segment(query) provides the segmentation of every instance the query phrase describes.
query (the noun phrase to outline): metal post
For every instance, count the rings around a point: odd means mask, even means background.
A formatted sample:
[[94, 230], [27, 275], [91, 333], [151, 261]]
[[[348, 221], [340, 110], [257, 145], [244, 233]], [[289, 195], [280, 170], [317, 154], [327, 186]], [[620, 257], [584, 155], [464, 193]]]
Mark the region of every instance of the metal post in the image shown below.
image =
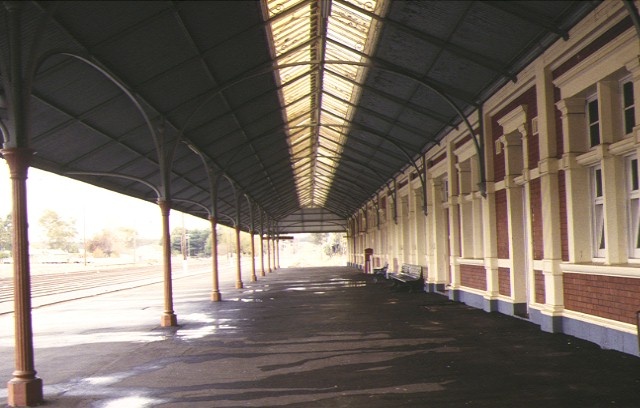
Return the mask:
[[43, 399], [43, 387], [42, 380], [36, 377], [34, 358], [32, 325], [29, 252], [27, 212], [26, 183], [28, 168], [34, 151], [28, 148], [11, 148], [2, 150], [3, 155], [9, 165], [12, 183], [13, 205], [12, 213], [13, 229], [14, 314], [15, 328], [15, 370], [12, 378], [8, 383], [8, 404], [12, 406], [28, 406], [40, 404]]
[[214, 216], [210, 216], [209, 218], [211, 226], [211, 241], [212, 263], [212, 285], [211, 300], [215, 302], [221, 301], [221, 294], [219, 290], [218, 260], [218, 256], [217, 227], [217, 221]]
[[265, 276], [264, 254], [264, 237], [262, 233], [260, 235], [260, 248], [261, 268], [261, 276]]
[[269, 273], [273, 272], [271, 266], [271, 253], [270, 236], [267, 236], [267, 255], [268, 271]]
[[256, 282], [257, 280], [255, 264], [255, 250], [254, 235], [254, 231], [251, 231], [250, 235], [251, 237], [251, 265], [252, 271], [251, 278], [251, 282]]
[[236, 245], [236, 289], [243, 289], [243, 284], [241, 274], [241, 263], [240, 254], [241, 250], [240, 239], [240, 225], [235, 225]]
[[161, 317], [161, 327], [177, 326], [177, 318], [173, 310], [172, 287], [171, 254], [170, 232], [169, 225], [170, 202], [162, 199], [158, 201], [162, 216], [162, 227], [163, 233], [162, 237], [163, 255], [164, 287], [164, 311]]

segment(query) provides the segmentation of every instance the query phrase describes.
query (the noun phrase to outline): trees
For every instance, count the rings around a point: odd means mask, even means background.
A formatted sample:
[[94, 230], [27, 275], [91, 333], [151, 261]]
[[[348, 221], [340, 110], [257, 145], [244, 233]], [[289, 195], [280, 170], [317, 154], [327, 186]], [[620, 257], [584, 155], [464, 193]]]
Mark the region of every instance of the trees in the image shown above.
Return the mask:
[[94, 257], [109, 257], [121, 255], [126, 250], [130, 250], [135, 249], [137, 233], [133, 228], [120, 228], [114, 232], [108, 229], [104, 229], [99, 233], [93, 236], [86, 244], [87, 251], [92, 253]]
[[211, 232], [207, 229], [198, 229], [188, 230], [184, 235], [182, 227], [175, 227], [171, 234], [171, 248], [173, 253], [183, 253], [183, 248], [185, 256], [209, 256], [211, 253], [210, 243], [209, 239]]
[[8, 214], [4, 220], [0, 219], [0, 251], [12, 251], [12, 215]]
[[77, 235], [77, 231], [75, 227], [75, 220], [63, 220], [54, 210], [45, 210], [39, 221], [40, 224], [45, 230], [47, 238], [47, 244], [50, 249], [60, 249], [69, 252], [78, 252], [78, 246], [75, 240]]

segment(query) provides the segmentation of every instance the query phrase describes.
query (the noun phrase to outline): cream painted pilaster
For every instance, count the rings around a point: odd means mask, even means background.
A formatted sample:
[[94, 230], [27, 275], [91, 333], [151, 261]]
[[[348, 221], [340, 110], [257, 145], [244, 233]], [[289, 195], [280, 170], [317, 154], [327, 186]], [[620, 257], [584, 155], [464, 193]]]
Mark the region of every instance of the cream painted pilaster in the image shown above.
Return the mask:
[[461, 255], [460, 240], [461, 242], [460, 219], [460, 207], [459, 203], [460, 197], [459, 178], [457, 170], [457, 157], [453, 152], [454, 144], [450, 142], [447, 146], [447, 170], [449, 185], [448, 191], [449, 197], [444, 198], [449, 203], [448, 220], [448, 228], [444, 231], [448, 233], [448, 237], [449, 259], [448, 259], [450, 275], [449, 281], [452, 289], [457, 289], [460, 285], [460, 269], [458, 259]]
[[586, 217], [589, 217], [591, 197], [589, 191], [589, 177], [588, 170], [577, 163], [576, 159], [578, 155], [587, 150], [587, 143], [585, 111], [585, 100], [582, 96], [560, 100], [557, 105], [562, 114], [563, 138], [565, 152], [562, 159], [562, 167], [565, 171], [566, 198], [569, 259], [570, 263], [590, 262], [592, 258], [591, 241], [591, 227], [590, 222], [586, 222]]
[[472, 205], [472, 216], [473, 230], [472, 234], [473, 244], [473, 252], [471, 256], [472, 258], [479, 259], [483, 258], [484, 254], [483, 223], [483, 203], [484, 199], [479, 192], [478, 185], [480, 178], [478, 170], [477, 155], [470, 158], [471, 163], [470, 165], [471, 171], [473, 196]]
[[435, 230], [434, 221], [434, 205], [433, 186], [432, 188], [433, 180], [431, 174], [427, 171], [425, 176], [426, 182], [425, 182], [427, 190], [427, 203], [426, 201], [427, 214], [425, 218], [425, 238], [427, 270], [427, 274], [424, 277], [426, 283], [431, 283], [437, 281], [437, 270], [435, 266], [436, 262], [435, 245], [435, 238], [433, 234]]
[[604, 219], [606, 220], [605, 233], [606, 252], [605, 257], [605, 264], [611, 264], [626, 263], [628, 259], [628, 250], [626, 230], [626, 198], [624, 163], [623, 158], [606, 154], [601, 163], [604, 199]]
[[460, 256], [464, 258], [474, 258], [473, 250], [474, 244], [473, 202], [468, 199], [470, 192], [471, 182], [471, 176], [470, 161], [456, 163], [456, 167], [459, 183], [459, 194], [458, 198], [460, 215]]
[[397, 192], [391, 200], [396, 207], [396, 212], [395, 219], [393, 215], [392, 216], [391, 228], [392, 230], [391, 236], [392, 240], [391, 244], [392, 246], [392, 258], [391, 267], [393, 271], [398, 271], [400, 266], [401, 260], [400, 243], [400, 225], [398, 219], [397, 212], [399, 208], [398, 197]]
[[399, 216], [401, 221], [400, 223], [401, 229], [400, 239], [401, 257], [401, 263], [410, 263], [409, 255], [410, 243], [409, 214], [409, 210], [408, 195], [400, 196], [400, 212]]
[[427, 266], [426, 249], [427, 234], [426, 233], [426, 217], [423, 210], [422, 187], [421, 187], [414, 190], [414, 198], [416, 205], [415, 217], [416, 227], [416, 243], [417, 263], [418, 265]]
[[448, 283], [447, 275], [448, 269], [446, 265], [448, 262], [448, 237], [445, 231], [446, 227], [445, 222], [441, 199], [442, 183], [441, 179], [431, 179], [429, 196], [433, 199], [433, 206], [431, 210], [431, 226], [432, 244], [431, 251], [432, 255], [429, 269], [434, 273], [430, 273], [428, 284], [444, 284]]
[[[541, 63], [537, 66], [536, 74], [537, 104], [540, 160], [539, 164], [542, 213], [543, 259], [542, 267], [545, 289], [545, 304], [541, 313], [550, 317], [559, 316], [564, 307], [562, 273], [559, 266], [562, 261], [562, 246], [560, 230], [560, 207], [558, 169], [559, 165], [556, 139], [557, 133], [555, 120], [554, 87], [550, 70]], [[557, 329], [552, 324], [546, 323], [542, 325], [544, 330], [555, 332]], [[533, 283], [531, 297], [535, 299], [535, 287]]]
[[526, 303], [526, 281], [525, 260], [529, 243], [525, 241], [523, 201], [523, 187], [513, 180], [521, 174], [524, 162], [522, 145], [523, 139], [519, 129], [503, 136], [505, 166], [506, 174], [504, 179], [507, 200], [509, 240], [511, 297], [514, 303]]
[[417, 249], [417, 219], [418, 213], [417, 208], [419, 208], [421, 204], [416, 203], [416, 195], [410, 183], [409, 188], [410, 189], [408, 198], [409, 204], [409, 240], [408, 244], [409, 254], [409, 263], [414, 264], [419, 264], [418, 260]]

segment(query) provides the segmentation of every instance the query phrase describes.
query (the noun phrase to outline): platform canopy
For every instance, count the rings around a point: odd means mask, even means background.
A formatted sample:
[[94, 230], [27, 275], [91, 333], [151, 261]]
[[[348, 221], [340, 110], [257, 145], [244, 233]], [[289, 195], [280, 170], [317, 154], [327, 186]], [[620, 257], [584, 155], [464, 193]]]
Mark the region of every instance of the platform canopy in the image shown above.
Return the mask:
[[[30, 104], [31, 146], [37, 151], [33, 166], [152, 202], [166, 191], [174, 209], [207, 218], [215, 198], [218, 221], [230, 226], [239, 221], [242, 230], [260, 230], [260, 213], [283, 233], [345, 231], [347, 219], [414, 161], [417, 172], [423, 167], [416, 159], [434, 145], [472, 111], [556, 40], [568, 38], [568, 30], [599, 3], [589, 1], [442, 1], [323, 0], [233, 1], [73, 1], [5, 2], [21, 4], [22, 73], [28, 83], [34, 70]], [[13, 69], [8, 47], [7, 9], [2, 6], [0, 35], [1, 115], [4, 129], [11, 129], [6, 113], [11, 107], [6, 96], [8, 74]], [[161, 172], [167, 171], [170, 187], [165, 189]], [[211, 180], [217, 181], [213, 197]]]

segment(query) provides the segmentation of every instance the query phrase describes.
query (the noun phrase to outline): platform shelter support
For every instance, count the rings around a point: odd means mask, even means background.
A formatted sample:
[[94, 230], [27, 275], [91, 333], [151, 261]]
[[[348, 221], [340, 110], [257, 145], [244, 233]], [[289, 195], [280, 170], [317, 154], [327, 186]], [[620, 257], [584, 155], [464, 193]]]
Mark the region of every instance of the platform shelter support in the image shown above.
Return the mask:
[[260, 275], [262, 276], [266, 276], [265, 272], [264, 255], [264, 237], [262, 233], [260, 235], [260, 252], [261, 266], [261, 270]]
[[272, 252], [273, 256], [272, 257], [273, 265], [273, 269], [274, 271], [277, 270], [276, 255], [277, 257], [276, 250], [276, 235], [273, 235], [271, 241], [272, 248]]
[[261, 269], [260, 274], [261, 276], [265, 276], [264, 255], [264, 213], [262, 209], [260, 209], [260, 255]]
[[273, 272], [272, 268], [271, 267], [271, 250], [270, 237], [268, 234], [266, 238], [267, 240], [267, 259], [268, 271], [269, 273]]
[[236, 286], [235, 284], [236, 289], [242, 289], [243, 285], [241, 273], [241, 256], [240, 233], [240, 226], [236, 224], [235, 228], [236, 244]]
[[252, 270], [251, 277], [251, 282], [256, 282], [257, 280], [256, 272], [255, 257], [255, 244], [254, 239], [255, 231], [252, 230], [250, 233], [251, 241], [251, 266]]
[[29, 108], [31, 79], [29, 66], [25, 67], [22, 54], [25, 48], [21, 25], [22, 2], [2, 2], [6, 10], [6, 28], [9, 40], [8, 53], [4, 54], [7, 71], [2, 72], [4, 89], [4, 95], [8, 101], [9, 127], [2, 123], [3, 147], [2, 153], [9, 166], [12, 192], [12, 221], [13, 225], [12, 238], [13, 251], [14, 315], [15, 368], [12, 379], [7, 382], [8, 406], [30, 406], [40, 404], [43, 400], [43, 381], [36, 376], [33, 341], [28, 230], [27, 205], [27, 175], [34, 152], [30, 147], [29, 132]]
[[170, 232], [169, 224], [170, 206], [170, 202], [166, 200], [159, 200], [158, 204], [160, 208], [162, 216], [162, 236], [163, 258], [164, 284], [164, 311], [161, 320], [161, 326], [164, 327], [177, 326], [177, 318], [173, 309], [172, 282], [171, 257]]
[[221, 294], [219, 288], [218, 260], [218, 253], [217, 230], [217, 220], [214, 216], [210, 216], [209, 218], [211, 226], [211, 239], [212, 261], [212, 285], [211, 300], [215, 302], [221, 301]]
[[33, 150], [19, 147], [15, 148], [3, 149], [2, 153], [9, 166], [12, 185], [13, 206], [12, 210], [13, 232], [14, 311], [15, 331], [15, 370], [12, 378], [8, 383], [8, 405], [13, 406], [29, 406], [39, 404], [43, 399], [43, 387], [42, 380], [36, 376], [34, 359], [31, 305], [29, 250], [28, 236], [26, 182], [29, 165], [33, 154]]

